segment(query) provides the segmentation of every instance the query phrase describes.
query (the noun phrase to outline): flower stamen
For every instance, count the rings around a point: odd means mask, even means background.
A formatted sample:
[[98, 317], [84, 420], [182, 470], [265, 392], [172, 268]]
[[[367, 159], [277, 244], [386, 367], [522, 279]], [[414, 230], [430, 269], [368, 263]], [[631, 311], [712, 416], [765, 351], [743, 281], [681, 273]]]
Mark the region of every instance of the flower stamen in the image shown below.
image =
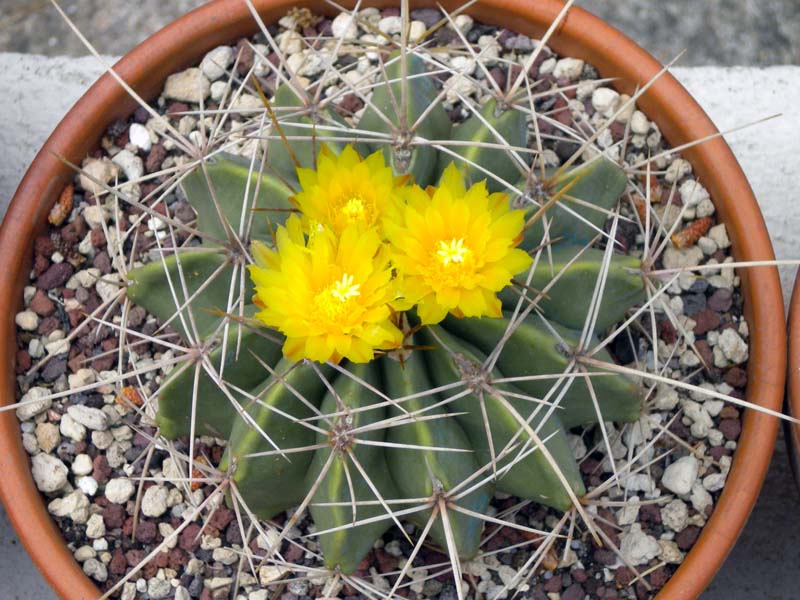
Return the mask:
[[331, 296], [343, 303], [352, 298], [360, 296], [360, 284], [353, 283], [354, 279], [353, 275], [345, 273], [339, 281], [335, 282], [330, 291]]
[[470, 250], [464, 246], [464, 238], [455, 239], [454, 238], [447, 242], [441, 239], [438, 243], [438, 247], [436, 254], [439, 259], [445, 267], [453, 263], [463, 263]]

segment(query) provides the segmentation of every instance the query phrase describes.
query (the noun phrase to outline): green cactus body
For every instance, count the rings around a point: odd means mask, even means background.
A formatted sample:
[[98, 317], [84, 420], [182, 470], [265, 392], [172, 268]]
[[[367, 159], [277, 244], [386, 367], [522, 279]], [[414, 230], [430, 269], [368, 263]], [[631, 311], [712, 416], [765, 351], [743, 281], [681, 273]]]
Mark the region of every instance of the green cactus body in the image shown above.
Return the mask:
[[[601, 232], [611, 210], [615, 207], [627, 185], [627, 178], [624, 171], [617, 164], [606, 159], [601, 158], [567, 171], [554, 179], [555, 174], [551, 173], [545, 181], [544, 186], [550, 196], [569, 186], [568, 191], [546, 213], [550, 220], [549, 231], [549, 240], [563, 239], [576, 244], [585, 244], [591, 241]], [[522, 247], [529, 249], [539, 246], [544, 238], [544, 228], [543, 219], [539, 218], [526, 232]], [[538, 212], [539, 206], [534, 205], [527, 208], [526, 218], [530, 219]], [[527, 184], [523, 181], [517, 185], [517, 189], [526, 190]], [[522, 207], [528, 206], [518, 197], [514, 202]], [[584, 204], [572, 201], [572, 198], [582, 201]], [[564, 206], [568, 206], [572, 213], [567, 211]]]
[[[556, 333], [570, 347], [564, 348], [559, 339], [548, 328], [532, 319], [527, 319], [511, 334], [497, 360], [497, 367], [507, 377], [523, 377], [535, 375], [550, 375], [557, 376], [565, 372], [570, 361], [569, 355], [578, 344], [581, 335], [556, 324], [551, 324]], [[642, 396], [635, 382], [620, 374], [605, 374], [590, 379], [602, 413], [603, 421], [634, 422], [642, 415]], [[444, 322], [444, 327], [456, 335], [475, 344], [482, 352], [491, 353], [508, 329], [509, 319], [457, 319], [449, 316]], [[557, 413], [566, 428], [582, 425], [596, 423], [599, 417], [586, 382], [583, 378], [575, 378], [571, 384], [566, 380], [563, 385], [569, 385], [560, 402]], [[519, 381], [516, 386], [535, 398], [544, 399], [557, 383], [555, 377], [550, 379]], [[613, 359], [604, 349], [593, 355], [598, 360], [613, 363]], [[561, 388], [550, 395], [547, 401], [554, 402], [560, 394]]]
[[[522, 498], [536, 501], [561, 510], [567, 510], [572, 504], [570, 496], [545, 455], [540, 451], [534, 451], [508, 469], [503, 469], [516, 460], [520, 452], [536, 444], [522, 428], [518, 419], [498, 398], [486, 393], [484, 397], [486, 420], [490, 425], [491, 436], [494, 452], [490, 451], [488, 435], [478, 395], [471, 394], [454, 400], [449, 406], [453, 412], [462, 413], [456, 417], [467, 433], [482, 465], [491, 462], [493, 454], [496, 458], [512, 439], [516, 439], [517, 447], [504, 458], [497, 461], [496, 469], [499, 474], [496, 483], [497, 490]], [[463, 379], [467, 373], [479, 373], [486, 357], [477, 349], [437, 326], [420, 333], [421, 343], [432, 348], [426, 355], [430, 374], [434, 384], [438, 387]], [[545, 445], [576, 497], [581, 497], [585, 492], [580, 473], [567, 439], [565, 430], [558, 416], [553, 414], [545, 420], [541, 405], [516, 398], [507, 398], [508, 402], [521, 417], [529, 421], [530, 426]], [[496, 368], [492, 375], [499, 379], [502, 375]], [[504, 386], [505, 390], [514, 390], [513, 386]]]
[[195, 393], [195, 365], [180, 370], [163, 385], [159, 394], [159, 407], [157, 418], [161, 434], [170, 439], [176, 439], [191, 432], [193, 400], [195, 402], [194, 411], [195, 434], [227, 438], [237, 414], [229, 396], [241, 401], [241, 396], [235, 389], [252, 390], [271, 377], [268, 372], [258, 363], [255, 357], [269, 365], [275, 364], [281, 356], [281, 341], [263, 332], [236, 325], [229, 329], [225, 345], [221, 344], [208, 354], [208, 360], [228, 387], [227, 395], [218, 382], [201, 365]]
[[[592, 248], [585, 249], [568, 244], [555, 244], [550, 253], [543, 250], [529, 285], [533, 290], [526, 295], [531, 300], [557, 276], [561, 274], [553, 285], [537, 303], [537, 307], [549, 318], [571, 329], [581, 330], [584, 326], [597, 282], [602, 270], [604, 251]], [[629, 308], [646, 300], [641, 261], [635, 257], [613, 254], [609, 266], [595, 327], [595, 331], [604, 331], [611, 325], [623, 320]], [[507, 287], [500, 295], [506, 310], [513, 310], [520, 296], [517, 290]]]
[[[453, 128], [451, 139], [463, 142], [473, 142], [473, 144], [453, 146], [453, 150], [463, 158], [486, 170], [484, 171], [467, 163], [463, 165], [468, 183], [473, 183], [486, 179], [488, 189], [493, 192], [505, 191], [506, 187], [491, 177], [487, 176], [487, 171], [508, 182], [514, 182], [519, 178], [520, 170], [514, 159], [506, 151], [496, 148], [489, 148], [480, 144], [498, 144], [500, 139], [513, 148], [524, 148], [527, 144], [526, 114], [512, 108], [502, 108], [496, 99], [492, 98], [480, 109], [480, 116], [473, 114], [467, 120]], [[446, 153], [440, 153], [437, 168], [441, 172], [454, 158]]]
[[[194, 339], [193, 320], [200, 338], [204, 339], [217, 330], [225, 317], [217, 311], [227, 312], [232, 278], [238, 291], [239, 275], [234, 273], [234, 268], [223, 254], [204, 250], [189, 250], [180, 254], [180, 259], [175, 255], [166, 256], [163, 261], [154, 261], [129, 272], [127, 294], [132, 301], [171, 326], [179, 332], [184, 339]], [[252, 296], [252, 285], [248, 279], [247, 288], [250, 292], [247, 297]]]
[[[266, 162], [272, 172], [286, 182], [297, 182], [296, 166], [304, 168], [315, 168], [316, 160], [323, 143], [338, 154], [345, 144], [329, 140], [324, 142], [317, 140], [317, 137], [327, 138], [347, 136], [345, 132], [328, 130], [327, 127], [339, 127], [344, 129], [348, 126], [339, 115], [327, 108], [320, 109], [318, 113], [311, 114], [300, 97], [289, 84], [282, 84], [277, 88], [272, 104], [272, 108], [278, 118], [287, 124], [281, 123], [281, 131], [286, 138], [286, 143], [277, 131], [273, 131], [267, 150]], [[324, 126], [326, 129], [314, 129], [313, 135], [311, 125]], [[288, 116], [295, 113], [290, 109], [296, 109], [298, 116]], [[288, 152], [287, 141], [294, 157]]]
[[[345, 574], [352, 574], [374, 543], [393, 523], [363, 475], [344, 449], [337, 449], [331, 445], [315, 452], [306, 480], [307, 487], [311, 488], [334, 452], [331, 465], [314, 494], [310, 510], [318, 532], [341, 527], [336, 531], [320, 534], [319, 539], [326, 567], [332, 569], [338, 568]], [[369, 475], [371, 481], [385, 500], [397, 498], [397, 491], [388, 471], [383, 448], [354, 441], [349, 447], [359, 464]], [[336, 395], [347, 409], [356, 410], [383, 400], [346, 375], [340, 375], [333, 385]], [[380, 421], [386, 417], [385, 408], [376, 408], [333, 417], [334, 427], [356, 428]], [[379, 367], [374, 363], [346, 365], [350, 372], [374, 386], [380, 384]], [[331, 414], [341, 412], [334, 395], [327, 392], [322, 403], [321, 414]], [[383, 441], [386, 432], [380, 428], [357, 434], [363, 440]], [[381, 516], [386, 518], [354, 526], [354, 522]], [[317, 444], [332, 440], [328, 436], [317, 434]], [[348, 503], [335, 506], [320, 506], [319, 503]], [[352, 501], [374, 504], [357, 504], [353, 515]], [[350, 491], [350, 482], [353, 489], [353, 497]]]
[[[307, 419], [313, 415], [312, 405], [318, 407], [325, 385], [309, 364], [295, 364], [283, 358], [275, 367], [277, 378], [270, 377], [251, 392], [259, 401], [248, 400], [243, 407], [250, 419], [237, 415], [230, 437], [228, 446], [221, 468], [226, 469], [235, 458], [236, 466], [232, 479], [239, 492], [253, 512], [263, 519], [270, 519], [277, 514], [301, 503], [308, 490], [306, 478], [314, 451], [291, 452], [292, 449], [305, 448], [315, 444], [316, 432], [292, 419]], [[261, 456], [247, 456], [253, 454], [276, 451], [276, 446], [286, 453]], [[333, 370], [329, 367], [321, 366], [322, 375], [329, 376]], [[306, 398], [309, 404], [300, 401], [298, 396]]]
[[[283, 222], [292, 206], [289, 199], [293, 192], [281, 179], [266, 172], [259, 174], [260, 160], [251, 166], [251, 161], [230, 154], [222, 154], [206, 165], [205, 172], [199, 166], [189, 173], [182, 183], [185, 194], [197, 214], [197, 230], [220, 243], [228, 243], [228, 234], [223, 223], [223, 217], [231, 230], [244, 239], [269, 239], [275, 225]], [[209, 245], [211, 241], [204, 239], [204, 244]], [[261, 212], [251, 213], [254, 209]]]
[[[400, 114], [403, 95], [401, 71], [401, 59], [397, 51], [390, 57], [390, 62], [386, 68], [386, 80], [376, 85], [370, 101], [372, 105], [367, 107], [358, 125], [358, 129], [384, 134], [392, 134], [392, 127], [380, 117], [375, 108], [394, 125], [400, 127], [402, 135], [414, 135], [428, 140], [447, 139], [450, 133], [451, 123], [448, 116], [438, 102], [413, 132], [407, 131], [434, 104], [438, 91], [430, 77], [424, 76], [426, 71], [424, 62], [418, 56], [410, 54], [406, 56], [408, 77], [405, 81], [406, 115]], [[374, 142], [369, 144], [362, 144], [359, 150], [363, 155], [379, 150], [383, 150], [388, 163], [392, 165], [397, 174], [411, 174], [420, 186], [425, 187], [438, 179], [436, 169], [437, 160], [436, 151], [431, 145], [420, 144], [400, 146]]]
[[[434, 395], [427, 395], [403, 401], [401, 405], [408, 412], [422, 411], [420, 417], [442, 414], [444, 418], [431, 420], [419, 420], [414, 423], [391, 427], [387, 432], [387, 441], [396, 444], [441, 448], [464, 449], [470, 452], [456, 452], [388, 447], [386, 455], [390, 473], [402, 497], [411, 498], [434, 497], [434, 485], [438, 486], [443, 494], [449, 492], [475, 473], [479, 467], [467, 436], [459, 423], [454, 418], [447, 418], [445, 408], [428, 409], [439, 401]], [[427, 352], [416, 349], [401, 363], [390, 358], [382, 359], [385, 390], [390, 397], [398, 399], [432, 389], [425, 366]], [[482, 520], [451, 509], [448, 518], [458, 555], [465, 559], [471, 559], [477, 554], [482, 528]], [[477, 513], [484, 513], [489, 503], [492, 489], [485, 485], [455, 502], [460, 506]], [[431, 538], [442, 548], [448, 547], [442, 520], [439, 515], [430, 531]], [[409, 515], [408, 519], [424, 528], [431, 515], [431, 510]], [[394, 407], [389, 411], [392, 416], [403, 415], [399, 408]]]

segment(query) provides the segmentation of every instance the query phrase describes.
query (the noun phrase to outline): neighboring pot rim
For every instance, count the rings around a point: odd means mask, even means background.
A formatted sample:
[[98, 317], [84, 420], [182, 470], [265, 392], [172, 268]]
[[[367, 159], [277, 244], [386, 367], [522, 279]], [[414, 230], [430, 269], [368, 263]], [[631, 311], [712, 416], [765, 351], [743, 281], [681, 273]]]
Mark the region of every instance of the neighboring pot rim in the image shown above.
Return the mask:
[[[800, 269], [798, 269], [789, 308], [788, 323], [788, 366], [786, 390], [787, 413], [794, 418], [800, 418]], [[784, 431], [791, 465], [794, 475], [796, 485], [800, 488], [800, 425], [786, 421]]]
[[[116, 119], [125, 118], [137, 107], [118, 83], [107, 73], [85, 94], [61, 122], [32, 163], [13, 198], [0, 231], [0, 254], [8, 266], [0, 275], [0, 303], [7, 308], [0, 322], [0, 386], [3, 406], [15, 401], [16, 332], [14, 318], [27, 282], [34, 236], [43, 229], [50, 207], [73, 174], [58, 156], [77, 164], [97, 145], [107, 126]], [[724, 491], [693, 549], [657, 597], [681, 599], [697, 597], [711, 581], [742, 530], [759, 493], [771, 457], [778, 426], [777, 419], [754, 411], [746, 411], [739, 446]], [[28, 457], [22, 446], [17, 419], [12, 410], [0, 414], [0, 496], [24, 546], [57, 594], [71, 600], [95, 600], [100, 594], [68, 550], [31, 477]], [[178, 19], [133, 50], [117, 63], [113, 69], [146, 100], [158, 96], [168, 75], [198, 62], [208, 50], [256, 32], [256, 24], [243, 0], [216, 0]], [[750, 328], [747, 398], [766, 408], [781, 410], [786, 370], [786, 334], [780, 284], [776, 267], [758, 267], [740, 271], [747, 320]], [[719, 136], [682, 152], [714, 199], [719, 219], [727, 225], [736, 261], [767, 261], [775, 259], [767, 230], [750, 186], [727, 144]], [[548, 44], [560, 54], [582, 58], [596, 67], [602, 76], [620, 78], [613, 84], [621, 91], [631, 94], [661, 70], [661, 65], [624, 35], [581, 9], [573, 8]], [[637, 103], [654, 120], [672, 147], [718, 134], [712, 122], [682, 86], [668, 73], [659, 78]], [[539, 38], [564, 5], [561, 0], [482, 0], [467, 11], [476, 19]], [[292, 7], [307, 6], [318, 12], [330, 13], [332, 8], [321, 0], [252, 0], [266, 24], [276, 20]], [[375, 0], [364, 4], [381, 7], [398, 4], [397, 0]], [[433, 0], [411, 1], [415, 7], [434, 6]], [[464, 2], [458, 0], [443, 1], [450, 10]]]

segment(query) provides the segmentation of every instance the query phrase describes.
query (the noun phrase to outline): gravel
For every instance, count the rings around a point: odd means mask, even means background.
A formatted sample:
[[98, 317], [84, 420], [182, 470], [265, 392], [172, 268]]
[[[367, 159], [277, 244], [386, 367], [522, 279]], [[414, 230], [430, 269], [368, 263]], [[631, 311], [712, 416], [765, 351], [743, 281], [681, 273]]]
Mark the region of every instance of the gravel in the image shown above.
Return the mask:
[[[136, 229], [144, 243], [125, 247], [139, 260], [147, 260], [146, 246], [165, 233], [164, 222], [154, 217], [136, 222], [137, 212], [127, 210], [121, 217], [103, 206], [103, 183], [135, 180], [180, 161], [173, 143], [159, 135], [164, 129], [146, 114], [137, 113], [131, 121], [112, 124], [100, 150], [86, 159], [74, 187], [74, 209], [64, 223], [39, 239], [25, 309], [18, 314], [21, 365], [44, 357], [39, 379], [19, 373], [24, 392], [76, 389], [73, 396], [51, 403], [33, 401], [18, 408], [40, 490], [55, 496], [49, 504], [84, 571], [99, 583], [110, 585], [183, 524], [183, 519], [215, 490], [211, 484], [190, 489], [180, 479], [186, 476], [161, 444], [149, 448], [147, 439], [156, 434], [151, 410], [137, 410], [120, 400], [119, 386], [104, 384], [116, 370], [116, 341], [107, 328], [65, 339], [80, 322], [80, 316], [120, 294], [103, 226], [119, 221]], [[611, 490], [609, 500], [628, 498], [624, 506], [598, 511], [629, 564], [649, 570], [648, 580], [656, 589], [663, 584], [675, 565], [679, 564], [713, 509], [714, 495], [722, 488], [741, 427], [738, 410], [729, 411], [704, 394], [688, 394], [660, 385], [648, 402], [650, 413], [636, 425], [612, 431], [614, 459], [622, 460], [631, 452], [648, 461], [666, 448], [672, 451], [646, 471], [621, 477], [623, 490]], [[658, 358], [644, 337], [633, 340], [636, 353], [654, 369], [657, 358], [668, 377], [707, 383], [709, 391], [739, 394], [746, 384], [747, 336], [734, 271], [722, 267], [701, 281], [683, 274], [665, 295], [675, 314], [657, 311], [653, 325], [659, 336]], [[245, 543], [232, 512], [221, 503], [185, 527], [156, 559], [144, 567], [141, 580], [124, 585], [122, 598], [228, 596]], [[641, 582], [619, 591], [616, 583], [636, 577], [608, 550], [576, 538], [557, 571], [541, 570], [520, 590], [537, 598], [546, 592], [565, 598], [643, 597]], [[171, 76], [157, 106], [183, 134], [199, 139], [201, 124], [195, 116], [180, 114], [221, 98], [233, 56], [246, 45], [215, 48], [199, 65]], [[666, 225], [680, 230], [715, 212], [706, 192], [680, 157], [667, 155], [654, 165], [661, 174], [655, 188], [665, 199], [653, 209]], [[591, 67], [578, 60], [544, 54], [537, 68], [539, 75], [576, 83], [575, 97], [565, 102], [564, 119], [597, 121], [615, 113], [627, 98], [598, 83]], [[655, 267], [669, 269], [724, 263], [730, 243], [723, 225], [712, 225], [687, 248], [668, 245]], [[515, 577], [526, 554], [499, 551], [505, 545], [523, 541], [517, 532], [504, 530], [490, 541], [498, 551], [475, 576], [479, 593], [497, 592]], [[597, 142], [610, 153], [626, 125], [632, 133], [629, 162], [664, 149], [659, 131], [643, 113], [632, 109], [619, 114], [621, 127]], [[453, 24], [486, 52], [530, 52], [535, 46], [529, 38], [504, 32], [496, 39], [462, 14]], [[589, 432], [572, 444], [589, 490], [597, 488], [611, 471], [611, 464]], [[386, 576], [409, 551], [401, 540], [379, 541], [368, 558], [374, 585], [391, 584]], [[451, 88], [446, 103], [456, 121], [458, 93], [475, 97], [479, 89], [465, 74], [479, 71], [467, 56], [453, 56], [451, 65], [461, 72], [445, 82]], [[312, 78], [324, 68], [294, 36], [285, 31], [278, 37], [302, 77]], [[256, 588], [288, 575], [284, 568], [265, 564], [254, 575], [242, 571], [239, 583], [248, 600], [265, 595]], [[412, 583], [411, 592], [453, 598], [457, 596], [448, 577]], [[556, 514], [532, 505], [520, 511], [518, 517], [534, 528], [551, 527]], [[348, 39], [370, 36], [341, 16], [318, 25]], [[397, 29], [397, 14], [374, 11], [365, 14], [378, 29], [390, 35]], [[195, 449], [217, 466], [223, 450], [218, 439], [197, 439]], [[288, 600], [321, 593], [318, 582], [294, 581], [287, 588]], [[171, 213], [189, 223], [194, 215], [178, 192], [165, 199]], [[647, 445], [666, 426], [695, 449], [693, 453], [662, 438], [655, 449]], [[134, 331], [155, 332], [156, 320], [131, 310], [129, 325]], [[165, 348], [148, 343], [137, 351], [137, 361], [154, 361], [164, 356]], [[260, 99], [247, 93], [237, 100], [240, 110], [260, 110]], [[140, 199], [153, 191], [156, 184], [137, 183], [124, 189]], [[136, 382], [145, 398], [158, 386], [155, 374]], [[292, 545], [282, 549], [289, 561], [314, 561]], [[243, 51], [238, 67], [242, 76], [259, 58]], [[247, 156], [254, 146], [243, 138], [228, 150]], [[637, 253], [642, 245], [632, 229], [623, 246]], [[432, 13], [416, 10], [412, 21], [427, 27]], [[621, 363], [634, 361], [630, 348], [614, 347]], [[431, 565], [443, 557], [425, 548], [419, 558]], [[556, 146], [547, 156], [555, 167], [563, 158]], [[697, 373], [702, 360], [710, 368], [706, 380]], [[507, 508], [506, 499], [496, 498], [492, 510]], [[674, 181], [679, 192], [667, 201], [666, 196]], [[299, 533], [312, 525], [303, 518], [298, 524]], [[185, 441], [178, 441], [177, 452], [189, 452]], [[269, 55], [267, 46], [257, 45], [257, 51]], [[352, 114], [362, 109], [350, 99]], [[377, 53], [368, 53], [364, 60], [377, 60]], [[140, 477], [144, 477], [141, 496], [137, 493]], [[426, 568], [415, 574], [424, 580]], [[263, 551], [255, 542], [250, 551]]]

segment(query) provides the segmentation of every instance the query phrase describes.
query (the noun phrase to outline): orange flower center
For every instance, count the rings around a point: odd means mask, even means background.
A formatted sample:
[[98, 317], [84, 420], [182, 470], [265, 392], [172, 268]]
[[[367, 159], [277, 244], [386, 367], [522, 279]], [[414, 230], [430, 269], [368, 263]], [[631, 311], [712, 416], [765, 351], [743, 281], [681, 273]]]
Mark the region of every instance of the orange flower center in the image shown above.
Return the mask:
[[423, 275], [429, 284], [435, 287], [461, 287], [465, 285], [470, 286], [474, 277], [476, 269], [474, 253], [465, 243], [463, 238], [455, 238], [448, 240], [441, 240], [437, 242], [431, 254], [431, 258]]

